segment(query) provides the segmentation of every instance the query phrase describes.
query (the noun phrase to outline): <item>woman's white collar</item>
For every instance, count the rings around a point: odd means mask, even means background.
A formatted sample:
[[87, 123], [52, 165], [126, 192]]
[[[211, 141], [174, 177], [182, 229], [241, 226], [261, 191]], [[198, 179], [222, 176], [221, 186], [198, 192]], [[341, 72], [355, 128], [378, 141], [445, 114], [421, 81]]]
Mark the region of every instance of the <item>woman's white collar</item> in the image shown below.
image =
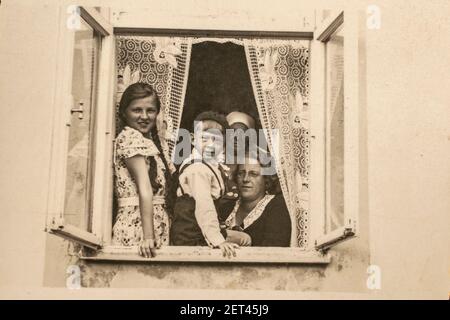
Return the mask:
[[[252, 210], [243, 220], [243, 228], [244, 230], [254, 223], [261, 216], [265, 209], [267, 205], [276, 195], [265, 195]], [[228, 217], [225, 222], [227, 228], [231, 228], [236, 226], [236, 215], [238, 210], [241, 203], [240, 198], [236, 203], [231, 213]]]

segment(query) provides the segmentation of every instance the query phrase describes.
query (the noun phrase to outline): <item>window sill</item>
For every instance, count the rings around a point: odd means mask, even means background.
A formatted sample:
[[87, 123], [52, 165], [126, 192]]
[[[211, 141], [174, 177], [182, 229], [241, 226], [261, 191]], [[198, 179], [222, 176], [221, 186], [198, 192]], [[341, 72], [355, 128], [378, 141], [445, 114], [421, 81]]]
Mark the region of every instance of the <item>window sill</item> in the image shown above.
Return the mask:
[[83, 254], [80, 259], [102, 261], [112, 261], [167, 262], [190, 262], [194, 263], [211, 262], [242, 263], [273, 263], [306, 264], [328, 264], [330, 261], [330, 256], [316, 251], [306, 251], [296, 248], [262, 247], [242, 247], [237, 250], [236, 257], [227, 258], [223, 257], [219, 249], [212, 249], [208, 247], [185, 247], [179, 246], [165, 247], [157, 250], [157, 256], [153, 258], [145, 258], [138, 255], [137, 247], [109, 246], [108, 245], [90, 255]]

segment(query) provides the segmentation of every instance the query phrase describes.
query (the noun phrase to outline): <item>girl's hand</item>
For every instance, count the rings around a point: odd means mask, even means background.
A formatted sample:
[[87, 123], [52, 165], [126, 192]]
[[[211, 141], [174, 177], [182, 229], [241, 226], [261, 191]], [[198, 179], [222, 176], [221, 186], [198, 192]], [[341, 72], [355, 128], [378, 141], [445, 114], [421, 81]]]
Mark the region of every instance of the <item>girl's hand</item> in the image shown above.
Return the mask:
[[155, 257], [156, 256], [155, 241], [154, 239], [143, 239], [140, 244], [139, 247], [139, 254], [144, 257], [147, 258]]
[[237, 244], [240, 246], [251, 246], [251, 238], [247, 233], [239, 231], [233, 230], [227, 230], [227, 239], [225, 239], [229, 242], [232, 242]]
[[226, 241], [217, 246], [221, 249], [221, 250], [224, 257], [228, 257], [229, 258], [232, 256], [236, 257], [236, 253], [235, 249], [239, 248], [239, 246], [237, 244]]

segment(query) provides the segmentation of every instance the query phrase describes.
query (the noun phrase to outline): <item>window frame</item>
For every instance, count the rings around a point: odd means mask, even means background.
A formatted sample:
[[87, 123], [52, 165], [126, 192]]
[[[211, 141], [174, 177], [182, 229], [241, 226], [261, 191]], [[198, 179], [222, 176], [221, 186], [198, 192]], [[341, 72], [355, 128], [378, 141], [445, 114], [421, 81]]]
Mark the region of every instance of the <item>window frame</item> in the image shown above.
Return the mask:
[[[315, 36], [327, 30], [318, 28], [313, 32], [278, 32], [279, 38], [289, 38], [312, 33], [311, 48], [311, 164], [310, 216], [315, 215], [311, 220], [310, 244], [307, 250], [294, 247], [284, 248], [239, 248], [237, 257], [229, 258], [222, 257], [220, 250], [195, 247], [166, 247], [159, 249], [157, 257], [151, 259], [140, 257], [136, 247], [120, 247], [111, 245], [112, 222], [113, 166], [113, 148], [115, 133], [114, 107], [116, 94], [115, 35], [132, 32], [148, 34], [150, 30], [160, 33], [165, 33], [194, 32], [196, 37], [202, 34], [202, 30], [184, 30], [139, 28], [127, 28], [122, 25], [114, 27], [102, 17], [99, 11], [90, 8], [80, 7], [80, 16], [102, 35], [98, 73], [97, 114], [95, 133], [95, 150], [92, 211], [92, 233], [64, 224], [63, 215], [64, 194], [60, 192], [64, 188], [67, 141], [61, 138], [66, 130], [66, 113], [57, 108], [58, 105], [67, 105], [67, 94], [70, 90], [72, 73], [71, 66], [73, 39], [66, 27], [67, 19], [66, 8], [61, 7], [60, 41], [57, 66], [59, 71], [55, 99], [55, 119], [51, 167], [57, 170], [51, 170], [49, 205], [47, 224], [47, 231], [77, 242], [86, 247], [95, 250], [82, 250], [80, 258], [91, 260], [143, 261], [218, 262], [267, 263], [309, 263], [318, 264], [331, 262], [326, 250], [342, 240], [342, 235], [332, 235], [327, 239], [323, 231], [325, 217], [314, 213], [325, 212], [325, 141], [323, 88], [325, 88], [324, 66], [319, 59], [325, 55], [324, 42]], [[345, 213], [350, 210], [350, 216], [354, 217], [358, 206], [357, 187], [346, 185], [357, 182], [358, 174], [353, 172], [349, 180], [345, 179], [345, 202], [350, 198], [354, 204], [350, 207], [346, 206]], [[345, 148], [346, 152], [357, 154], [358, 141], [357, 109], [350, 119], [357, 126], [345, 129], [345, 139], [351, 138]], [[350, 98], [346, 96], [350, 91], [353, 96], [357, 90], [348, 90], [349, 83], [355, 85], [358, 79], [353, 77], [349, 80], [348, 74], [357, 73], [357, 67], [345, 65], [345, 108], [346, 116], [349, 108], [348, 100], [355, 106], [354, 96]], [[356, 23], [345, 30], [354, 29], [350, 38], [345, 34], [344, 61], [353, 61], [356, 65], [358, 56], [346, 45], [352, 40], [357, 47]], [[354, 156], [345, 158], [345, 173], [349, 174], [348, 168], [354, 168], [358, 163]], [[261, 36], [261, 32], [249, 31], [240, 33], [241, 36]], [[356, 232], [356, 217], [351, 224], [353, 236]], [[211, 30], [203, 30], [204, 36], [212, 37]], [[231, 36], [236, 31], [224, 31], [225, 35]], [[109, 16], [114, 20], [114, 12], [108, 12]], [[222, 34], [217, 29], [214, 34]], [[346, 25], [348, 20], [346, 11]], [[264, 32], [268, 34], [277, 32]]]
[[[100, 199], [105, 196], [106, 189], [101, 183], [105, 181], [102, 171], [108, 171], [104, 164], [107, 160], [107, 137], [111, 132], [111, 124], [108, 129], [107, 115], [111, 98], [109, 93], [112, 89], [113, 69], [110, 61], [111, 51], [113, 47], [113, 28], [102, 16], [99, 11], [92, 8], [75, 6], [69, 7], [59, 6], [59, 16], [57, 65], [55, 99], [54, 97], [52, 144], [50, 167], [48, 208], [45, 231], [73, 241], [91, 249], [100, 249], [103, 244], [102, 233], [98, 225], [99, 212], [104, 211], [104, 202]], [[95, 90], [93, 98], [95, 102], [94, 110], [90, 111], [96, 115], [92, 129], [93, 139], [92, 148], [93, 158], [90, 171], [94, 175], [89, 178], [91, 182], [92, 197], [90, 199], [92, 215], [86, 221], [92, 220], [91, 232], [69, 224], [64, 219], [64, 203], [65, 193], [60, 191], [65, 189], [67, 165], [68, 142], [72, 102], [71, 95], [74, 40], [74, 33], [68, 26], [69, 18], [82, 19], [100, 36], [100, 44], [99, 49]]]
[[[325, 213], [314, 220], [313, 231], [315, 240], [311, 244], [317, 251], [325, 252], [343, 241], [348, 240], [358, 235], [359, 197], [359, 89], [358, 66], [359, 62], [358, 49], [358, 17], [357, 12], [347, 11], [334, 11], [321, 23], [314, 33], [312, 56], [314, 51], [314, 66], [316, 73], [322, 75], [313, 81], [312, 86], [316, 94], [314, 98], [315, 116], [311, 115], [312, 122], [311, 126], [312, 146], [312, 164], [314, 160], [312, 175], [314, 184], [311, 189], [311, 195], [316, 200], [311, 201], [312, 211]], [[330, 232], [325, 231], [325, 220], [328, 213], [327, 195], [330, 191], [326, 180], [329, 167], [329, 161], [327, 146], [327, 133], [328, 93], [326, 79], [327, 66], [326, 44], [332, 34], [344, 24], [345, 17], [344, 39], [344, 149], [344, 225]], [[327, 94], [319, 96], [320, 90]]]

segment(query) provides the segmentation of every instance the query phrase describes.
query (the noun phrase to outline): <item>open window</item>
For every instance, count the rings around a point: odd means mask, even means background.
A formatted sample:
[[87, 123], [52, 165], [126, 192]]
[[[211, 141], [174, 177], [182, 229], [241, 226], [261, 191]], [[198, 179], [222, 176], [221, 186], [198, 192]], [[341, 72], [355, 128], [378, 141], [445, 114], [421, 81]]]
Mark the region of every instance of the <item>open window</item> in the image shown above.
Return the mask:
[[102, 246], [101, 232], [96, 224], [99, 210], [104, 210], [104, 201], [107, 191], [102, 176], [105, 171], [104, 163], [107, 163], [106, 147], [107, 131], [107, 122], [99, 119], [107, 119], [108, 103], [105, 92], [109, 92], [108, 70], [112, 73], [107, 52], [112, 49], [112, 28], [101, 15], [99, 10], [74, 6], [61, 9], [60, 35], [57, 81], [52, 157], [51, 190], [49, 201], [49, 213], [47, 219], [47, 231], [96, 250]]
[[337, 244], [353, 237], [357, 234], [357, 220], [359, 207], [358, 182], [358, 88], [358, 52], [357, 25], [352, 15], [341, 12], [327, 14], [329, 15], [316, 29], [313, 42], [316, 74], [324, 74], [314, 84], [315, 88], [326, 88], [318, 91], [326, 94], [321, 97], [317, 97], [315, 102], [317, 106], [323, 106], [324, 114], [317, 114], [312, 131], [314, 135], [316, 166], [325, 170], [325, 175], [316, 176], [318, 184], [315, 189], [323, 189], [324, 193], [315, 192], [317, 212], [324, 212], [323, 216], [316, 221], [316, 237], [314, 244], [316, 250], [325, 251]]
[[[167, 137], [176, 136], [176, 132], [180, 126], [189, 130], [192, 126], [195, 115], [204, 110], [211, 110], [227, 114], [233, 111], [243, 111], [257, 119], [266, 133], [269, 147], [277, 162], [277, 173], [285, 201], [289, 210], [291, 225], [291, 233], [290, 246], [306, 250], [309, 236], [308, 230], [309, 204], [309, 130], [310, 36], [293, 35], [287, 39], [283, 39], [276, 33], [265, 33], [266, 37], [248, 36], [242, 38], [234, 37], [202, 37], [193, 35], [185, 37], [154, 35], [148, 30], [146, 35], [138, 35], [127, 33], [117, 35], [118, 94], [117, 101], [124, 88], [136, 81], [148, 83], [155, 88], [161, 100], [164, 121], [167, 125]], [[261, 130], [259, 137], [264, 135]], [[173, 145], [175, 140], [168, 142]]]
[[[159, 120], [166, 131], [168, 153], [174, 152], [178, 128], [188, 126], [193, 116], [185, 107], [185, 97], [197, 102], [188, 89], [190, 63], [197, 61], [191, 55], [230, 51], [230, 57], [236, 63], [238, 55], [243, 63], [235, 69], [245, 69], [248, 88], [241, 96], [250, 95], [247, 113], [258, 115], [264, 129], [280, 128], [278, 137], [268, 136], [269, 147], [280, 155], [277, 168], [283, 194], [289, 208], [292, 225], [291, 248], [250, 247], [240, 249], [238, 257], [229, 260], [222, 257], [219, 251], [201, 247], [163, 247], [152, 261], [328, 263], [329, 259], [325, 252], [334, 245], [357, 235], [358, 199], [358, 50], [357, 27], [354, 16], [342, 13], [331, 14], [316, 27], [310, 26], [301, 32], [193, 30], [156, 29], [147, 18], [150, 13], [144, 10], [130, 13], [119, 11], [106, 12], [110, 19], [103, 19], [104, 10], [74, 7], [74, 11], [66, 12], [66, 8], [61, 8], [61, 17], [57, 88], [55, 99], [55, 117], [51, 180], [47, 231], [74, 241], [93, 250], [83, 253], [85, 259], [128, 260], [148, 260], [139, 256], [135, 247], [112, 246], [111, 235], [114, 222], [113, 179], [114, 139], [119, 129], [115, 107], [126, 86], [141, 80], [154, 86], [161, 100], [163, 111]], [[76, 28], [68, 28], [68, 18], [79, 18]], [[210, 69], [197, 63], [199, 69]], [[114, 21], [114, 28], [107, 21]]]

